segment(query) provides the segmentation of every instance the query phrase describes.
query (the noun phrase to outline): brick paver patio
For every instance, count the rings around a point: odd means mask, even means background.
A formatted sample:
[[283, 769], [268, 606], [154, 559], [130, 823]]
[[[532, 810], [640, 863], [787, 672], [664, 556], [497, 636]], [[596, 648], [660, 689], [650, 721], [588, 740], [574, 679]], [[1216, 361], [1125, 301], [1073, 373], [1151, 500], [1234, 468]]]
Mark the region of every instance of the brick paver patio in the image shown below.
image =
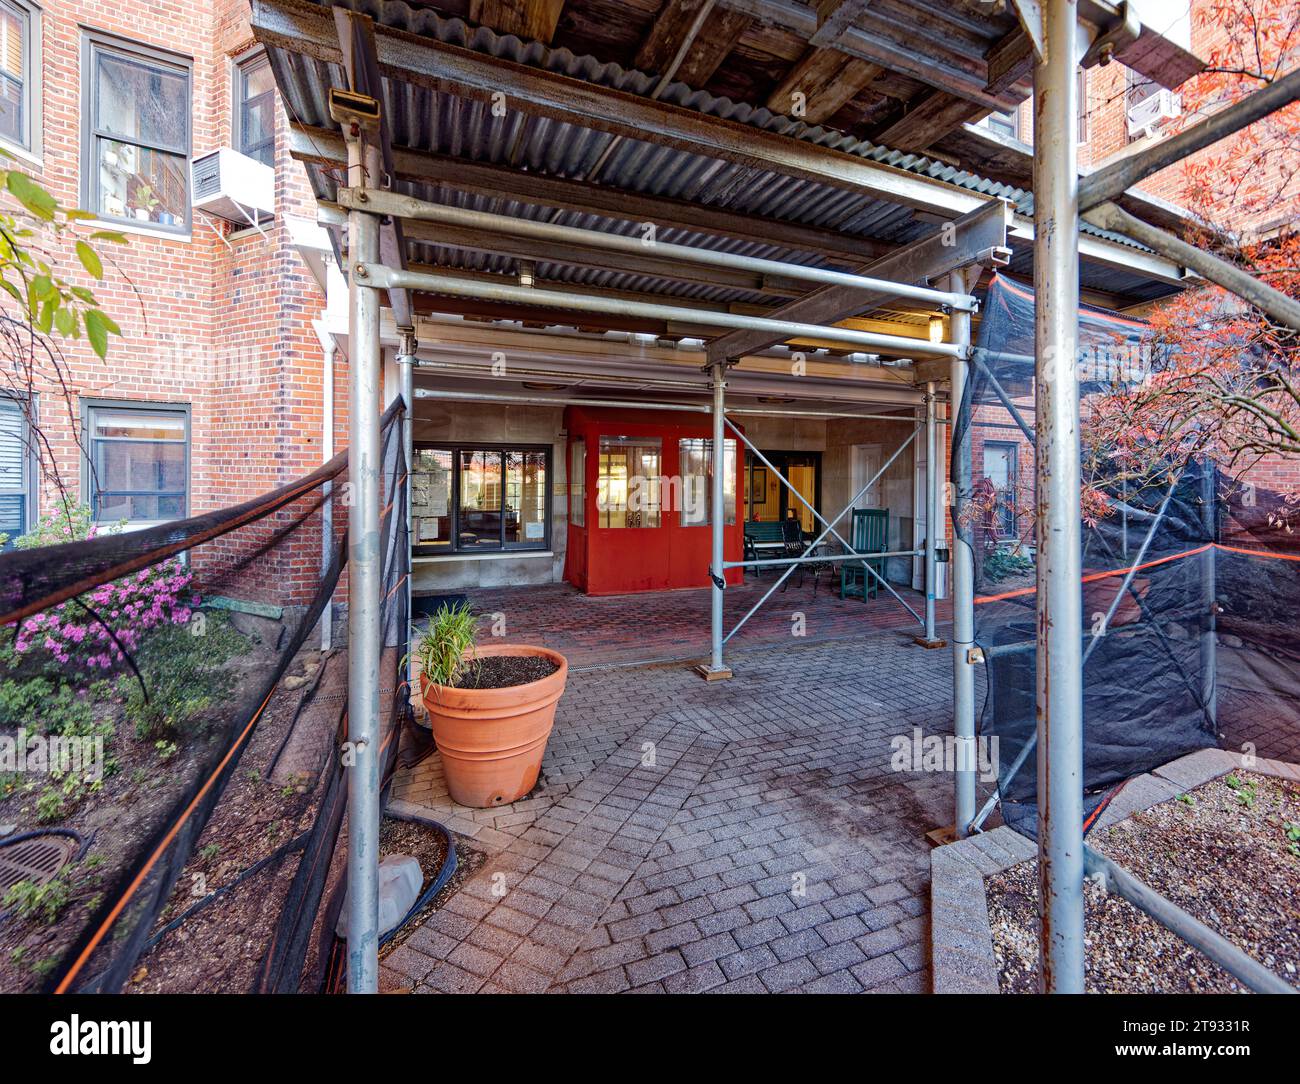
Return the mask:
[[[884, 613], [885, 603], [811, 602], [809, 589], [789, 592], [787, 611], [808, 606], [809, 637], [794, 638], [790, 616], [776, 613], [770, 631], [728, 657], [737, 674], [730, 682], [705, 683], [682, 664], [615, 666], [624, 646], [610, 641], [612, 625], [641, 627], [639, 645], [672, 646], [673, 618], [651, 626], [639, 600], [568, 598], [562, 623], [545, 602], [547, 589], [473, 595], [480, 610], [514, 615], [510, 640], [541, 634], [591, 667], [571, 673], [536, 791], [513, 806], [474, 811], [449, 801], [436, 754], [394, 781], [393, 812], [439, 819], [489, 856], [470, 881], [383, 962], [383, 985], [425, 991], [923, 991], [929, 988], [927, 909], [929, 850], [923, 833], [951, 821], [952, 780], [949, 774], [891, 771], [891, 737], [950, 729], [950, 656], [911, 644], [911, 630], [872, 628], [861, 616]], [[595, 613], [605, 622], [605, 634], [581, 645], [583, 616]], [[689, 620], [701, 591], [667, 596]], [[856, 620], [856, 629], [835, 629], [835, 620]]]

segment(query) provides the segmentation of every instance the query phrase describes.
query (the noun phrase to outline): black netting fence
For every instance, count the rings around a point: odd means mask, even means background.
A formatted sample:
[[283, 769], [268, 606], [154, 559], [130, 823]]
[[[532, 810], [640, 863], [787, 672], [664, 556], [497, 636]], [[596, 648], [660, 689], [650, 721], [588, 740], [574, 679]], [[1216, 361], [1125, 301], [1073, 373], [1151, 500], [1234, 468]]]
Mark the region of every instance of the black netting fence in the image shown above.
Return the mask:
[[[93, 520], [89, 508], [56, 511], [0, 558], [0, 991], [300, 990], [321, 988], [332, 953], [346, 793], [342, 743], [346, 738], [346, 577], [349, 486], [347, 452], [309, 475], [243, 505], [135, 532]], [[384, 415], [381, 536], [384, 557], [381, 710], [384, 773], [391, 772], [410, 711], [402, 676], [409, 629], [406, 477], [399, 401]]]
[[[1091, 817], [1118, 783], [1187, 753], [1214, 745], [1257, 756], [1300, 761], [1300, 647], [1288, 616], [1300, 594], [1300, 546], [1283, 524], [1286, 500], [1241, 478], [1224, 478], [1210, 461], [1143, 462], [1139, 446], [1109, 447], [1085, 438], [1082, 563], [1086, 806]], [[998, 790], [1004, 819], [1029, 835], [1036, 833], [1036, 557], [1034, 535], [1034, 298], [1031, 291], [996, 276], [985, 299], [968, 385], [953, 428], [953, 469], [959, 507], [957, 534], [973, 550], [975, 570], [975, 639], [987, 661], [986, 696], [977, 706], [979, 734], [997, 740]], [[1171, 359], [1154, 355], [1144, 325], [1117, 315], [1081, 308], [1077, 371], [1084, 433], [1120, 387], [1146, 377]]]

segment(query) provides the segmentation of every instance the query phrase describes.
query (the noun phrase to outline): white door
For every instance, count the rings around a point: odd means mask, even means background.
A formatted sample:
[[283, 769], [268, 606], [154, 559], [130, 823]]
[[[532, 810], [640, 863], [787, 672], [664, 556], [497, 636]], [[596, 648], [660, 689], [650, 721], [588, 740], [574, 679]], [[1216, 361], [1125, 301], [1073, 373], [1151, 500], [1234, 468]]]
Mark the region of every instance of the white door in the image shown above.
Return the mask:
[[853, 445], [851, 461], [851, 483], [852, 491], [855, 495], [854, 508], [876, 508], [881, 506], [882, 479], [878, 479], [865, 494], [859, 494], [859, 490], [877, 473], [881, 463], [881, 447], [878, 443]]

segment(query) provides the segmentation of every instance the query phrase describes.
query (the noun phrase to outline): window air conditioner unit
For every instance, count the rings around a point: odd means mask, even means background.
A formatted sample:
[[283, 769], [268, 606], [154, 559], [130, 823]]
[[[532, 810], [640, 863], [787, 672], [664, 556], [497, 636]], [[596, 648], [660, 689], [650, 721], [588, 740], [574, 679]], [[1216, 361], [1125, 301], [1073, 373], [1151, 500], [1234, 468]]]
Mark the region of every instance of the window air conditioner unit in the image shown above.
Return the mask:
[[1130, 106], [1127, 111], [1128, 133], [1132, 135], [1149, 132], [1165, 121], [1178, 117], [1181, 113], [1181, 102], [1179, 96], [1170, 90], [1162, 88], [1155, 91]]
[[229, 147], [222, 148], [195, 158], [192, 163], [193, 205], [195, 209], [244, 227], [255, 226], [272, 218], [274, 211], [274, 169]]

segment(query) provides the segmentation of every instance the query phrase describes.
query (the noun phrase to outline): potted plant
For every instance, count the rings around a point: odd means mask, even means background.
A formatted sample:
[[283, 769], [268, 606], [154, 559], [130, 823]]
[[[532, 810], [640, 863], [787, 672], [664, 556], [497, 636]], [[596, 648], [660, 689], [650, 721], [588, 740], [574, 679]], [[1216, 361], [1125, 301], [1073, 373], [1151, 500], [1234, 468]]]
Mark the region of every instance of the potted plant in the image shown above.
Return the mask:
[[528, 793], [536, 783], [558, 702], [567, 678], [567, 660], [558, 652], [530, 645], [505, 644], [477, 645], [477, 618], [467, 603], [440, 606], [413, 650], [420, 669], [421, 696], [443, 764], [451, 797], [462, 805], [484, 808], [513, 802]]

